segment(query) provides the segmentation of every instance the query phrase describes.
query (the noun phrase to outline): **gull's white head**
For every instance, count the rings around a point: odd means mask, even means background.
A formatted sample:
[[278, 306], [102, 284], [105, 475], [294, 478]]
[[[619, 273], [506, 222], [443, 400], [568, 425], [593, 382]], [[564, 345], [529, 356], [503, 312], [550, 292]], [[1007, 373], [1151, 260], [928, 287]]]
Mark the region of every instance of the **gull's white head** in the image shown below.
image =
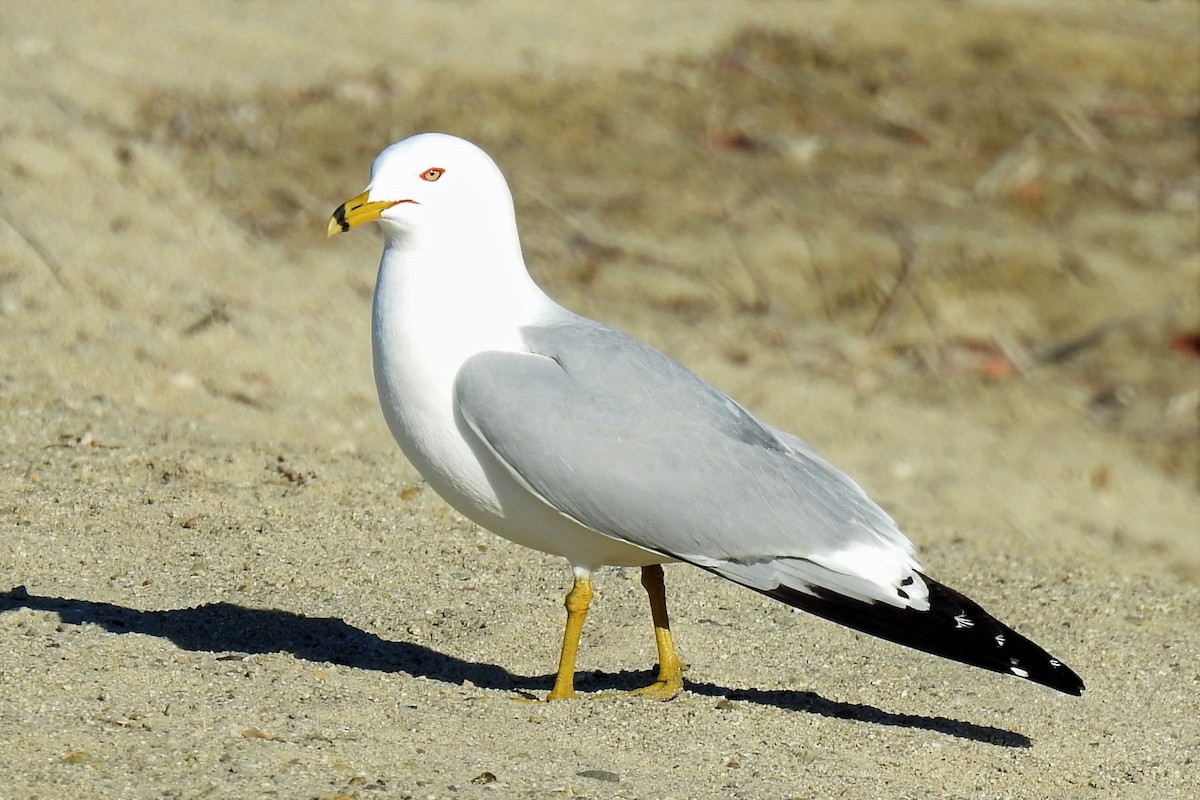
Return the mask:
[[366, 190], [337, 208], [328, 224], [328, 235], [344, 232], [364, 223], [378, 220], [389, 237], [416, 231], [456, 226], [460, 235], [470, 235], [462, 226], [462, 220], [471, 220], [473, 230], [489, 223], [515, 229], [511, 195], [501, 172], [489, 156], [474, 144], [448, 134], [424, 133], [407, 138], [384, 149], [372, 163], [370, 182]]

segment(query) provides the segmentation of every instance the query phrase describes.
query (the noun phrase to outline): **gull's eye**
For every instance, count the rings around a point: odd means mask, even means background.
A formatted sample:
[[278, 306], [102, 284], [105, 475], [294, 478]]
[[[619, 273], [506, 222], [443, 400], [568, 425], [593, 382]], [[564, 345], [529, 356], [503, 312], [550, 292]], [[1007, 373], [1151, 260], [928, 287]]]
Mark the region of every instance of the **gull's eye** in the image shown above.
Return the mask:
[[423, 180], [431, 182], [437, 181], [445, 172], [444, 168], [432, 167], [421, 173], [420, 176]]

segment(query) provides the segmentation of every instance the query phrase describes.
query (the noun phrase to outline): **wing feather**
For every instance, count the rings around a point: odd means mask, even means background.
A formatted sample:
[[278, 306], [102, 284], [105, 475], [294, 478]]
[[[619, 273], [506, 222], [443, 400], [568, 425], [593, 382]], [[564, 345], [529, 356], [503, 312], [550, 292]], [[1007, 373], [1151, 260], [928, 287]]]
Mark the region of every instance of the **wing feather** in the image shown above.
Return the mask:
[[763, 425], [734, 401], [660, 352], [596, 323], [582, 320], [524, 331], [532, 353], [485, 352], [468, 359], [456, 379], [458, 411], [471, 430], [517, 479], [562, 513], [600, 533], [705, 567], [764, 592], [782, 585], [802, 592], [814, 585], [859, 599], [921, 609], [926, 598], [912, 580], [918, 569], [911, 544], [861, 488], [799, 440]]

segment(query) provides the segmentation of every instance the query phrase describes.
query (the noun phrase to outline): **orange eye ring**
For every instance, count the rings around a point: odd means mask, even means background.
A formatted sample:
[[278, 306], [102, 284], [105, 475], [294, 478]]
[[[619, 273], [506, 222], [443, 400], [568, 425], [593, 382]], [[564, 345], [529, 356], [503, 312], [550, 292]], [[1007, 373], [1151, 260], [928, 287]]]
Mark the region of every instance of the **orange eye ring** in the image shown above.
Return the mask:
[[444, 168], [435, 167], [431, 167], [420, 174], [420, 176], [423, 180], [431, 182], [437, 181], [445, 172]]

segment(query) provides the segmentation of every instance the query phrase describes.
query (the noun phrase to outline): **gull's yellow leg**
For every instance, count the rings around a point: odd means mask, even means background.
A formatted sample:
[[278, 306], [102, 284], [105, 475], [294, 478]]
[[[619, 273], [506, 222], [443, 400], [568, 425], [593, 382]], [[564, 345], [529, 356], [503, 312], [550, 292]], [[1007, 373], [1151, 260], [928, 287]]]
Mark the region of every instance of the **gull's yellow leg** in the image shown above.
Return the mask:
[[659, 662], [659, 672], [657, 682], [634, 693], [657, 700], [669, 700], [676, 696], [683, 688], [682, 674], [686, 667], [679, 658], [674, 647], [670, 630], [666, 602], [663, 569], [658, 565], [642, 567], [642, 584], [649, 596]]
[[556, 681], [546, 700], [557, 700], [569, 698], [575, 695], [573, 687], [574, 670], [581, 632], [592, 597], [590, 578], [576, 575], [572, 590], [566, 595], [565, 606], [568, 614]]

